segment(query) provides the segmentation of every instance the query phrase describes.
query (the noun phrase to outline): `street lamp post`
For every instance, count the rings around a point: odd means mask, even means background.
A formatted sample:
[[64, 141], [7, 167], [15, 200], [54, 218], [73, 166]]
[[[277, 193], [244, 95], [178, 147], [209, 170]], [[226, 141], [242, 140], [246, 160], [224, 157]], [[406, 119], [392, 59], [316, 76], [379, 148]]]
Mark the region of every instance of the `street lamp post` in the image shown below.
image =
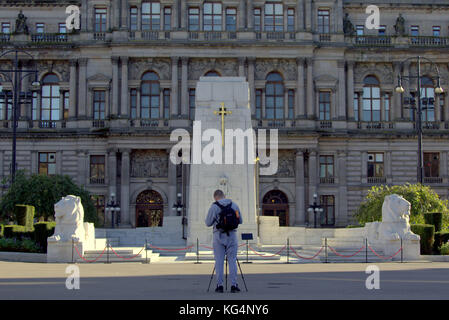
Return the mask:
[[[15, 182], [16, 168], [16, 148], [17, 132], [18, 110], [18, 106], [21, 104], [27, 103], [30, 99], [32, 95], [27, 92], [19, 92], [21, 86], [22, 80], [31, 75], [35, 76], [32, 86], [39, 88], [40, 84], [37, 80], [38, 74], [38, 69], [30, 70], [23, 70], [19, 69], [19, 53], [22, 53], [28, 56], [34, 61], [34, 57], [29, 53], [19, 49], [13, 49], [5, 52], [0, 55], [0, 59], [10, 53], [14, 53], [14, 61], [12, 69], [0, 69], [0, 73], [6, 77], [8, 81], [12, 83], [13, 94], [12, 113], [12, 125], [13, 131], [12, 152], [11, 175], [11, 183]], [[0, 95], [0, 99], [4, 99], [8, 103], [7, 93], [3, 91]], [[18, 101], [24, 96], [24, 101]]]
[[181, 221], [183, 229], [183, 237], [184, 239], [185, 231], [185, 227], [187, 223], [187, 219], [186, 218], [183, 214], [184, 205], [182, 202], [182, 195], [181, 193], [177, 193], [177, 202], [174, 204], [173, 205], [172, 210], [176, 212], [176, 215], [181, 216], [182, 216], [182, 221]]
[[317, 199], [318, 197], [316, 193], [313, 195], [314, 200], [313, 204], [309, 206], [308, 211], [309, 213], [313, 213], [314, 215], [314, 228], [317, 228], [317, 214], [320, 213], [320, 215], [323, 211], [323, 209], [321, 205], [317, 203]]
[[421, 89], [422, 85], [421, 64], [422, 59], [423, 59], [431, 63], [431, 64], [435, 69], [438, 77], [434, 78], [428, 77], [433, 80], [436, 79], [437, 81], [437, 86], [435, 89], [435, 94], [440, 94], [444, 92], [440, 84], [440, 75], [438, 67], [434, 62], [429, 59], [420, 56], [416, 56], [418, 57], [409, 58], [403, 61], [401, 65], [410, 60], [415, 59], [417, 60], [417, 74], [415, 77], [414, 75], [404, 76], [398, 75], [398, 84], [395, 90], [397, 93], [401, 94], [405, 92], [404, 88], [402, 86], [402, 82], [403, 80], [411, 82], [412, 79], [417, 79], [417, 107], [413, 106], [416, 104], [412, 96], [404, 101], [410, 104], [412, 110], [416, 110], [416, 114], [417, 116], [415, 126], [416, 131], [418, 140], [418, 156], [417, 179], [418, 183], [423, 184], [424, 176], [423, 151], [423, 145], [422, 138], [423, 134], [422, 127], [422, 98]]
[[115, 226], [115, 213], [119, 214], [121, 209], [119, 203], [116, 203], [115, 200], [115, 194], [113, 193], [111, 193], [110, 197], [110, 201], [107, 205], [105, 209], [105, 210], [108, 214], [109, 211], [111, 214], [111, 228], [114, 228]]

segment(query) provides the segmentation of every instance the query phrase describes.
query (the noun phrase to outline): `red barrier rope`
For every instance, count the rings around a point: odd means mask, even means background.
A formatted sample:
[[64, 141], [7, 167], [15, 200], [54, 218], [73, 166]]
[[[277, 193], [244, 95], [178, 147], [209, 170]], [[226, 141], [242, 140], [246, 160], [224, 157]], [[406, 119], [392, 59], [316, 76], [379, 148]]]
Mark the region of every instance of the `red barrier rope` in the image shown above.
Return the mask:
[[403, 249], [402, 247], [400, 248], [399, 249], [396, 253], [389, 257], [385, 257], [378, 254], [371, 248], [372, 247], [368, 245], [368, 248], [378, 257], [385, 260], [388, 260], [393, 258], [400, 253]]
[[167, 249], [161, 248], [154, 246], [153, 246], [150, 244], [148, 244], [148, 246], [154, 249], [165, 251], [181, 251], [190, 249], [195, 246], [193, 245], [192, 245], [188, 247], [176, 249]]
[[361, 252], [364, 248], [365, 250], [365, 246], [364, 246], [361, 248], [355, 253], [351, 255], [343, 255], [336, 252], [335, 249], [328, 245], [328, 248], [338, 256], [345, 258], [349, 258], [354, 256]]
[[213, 250], [213, 247], [206, 246], [204, 245], [199, 245], [202, 247], [208, 249]]
[[126, 260], [131, 260], [135, 258], [140, 255], [140, 254], [145, 248], [144, 246], [137, 254], [133, 256], [128, 258], [124, 257], [121, 256], [116, 253], [114, 249], [110, 246], [110, 248], [115, 255], [120, 258]]
[[261, 254], [256, 251], [250, 246], [248, 244], [248, 246], [251, 250], [252, 251], [257, 255], [263, 257], [273, 257], [280, 254], [287, 246], [285, 245], [281, 250], [277, 252], [272, 255], [267, 255], [269, 256]]
[[296, 252], [292, 246], [290, 246], [290, 250], [291, 248], [292, 250], [297, 257], [302, 259], [311, 260], [318, 256], [320, 254], [324, 247], [322, 245], [321, 249], [313, 256], [311, 257], [305, 257], [301, 256]]
[[77, 248], [77, 246], [74, 246], [75, 249], [80, 258], [84, 260], [85, 262], [92, 263], [98, 261], [103, 255], [107, 248], [106, 246], [103, 251], [96, 259], [92, 260], [87, 260], [81, 255], [80, 254]]

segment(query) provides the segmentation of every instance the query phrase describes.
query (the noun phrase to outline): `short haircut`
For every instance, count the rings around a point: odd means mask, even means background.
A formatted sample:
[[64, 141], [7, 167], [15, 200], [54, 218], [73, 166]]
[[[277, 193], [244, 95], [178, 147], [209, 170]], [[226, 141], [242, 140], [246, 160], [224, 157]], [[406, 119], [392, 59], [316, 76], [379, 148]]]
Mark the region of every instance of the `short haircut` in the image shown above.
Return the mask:
[[225, 195], [222, 190], [216, 190], [214, 193], [214, 198], [220, 198], [220, 199], [225, 197]]

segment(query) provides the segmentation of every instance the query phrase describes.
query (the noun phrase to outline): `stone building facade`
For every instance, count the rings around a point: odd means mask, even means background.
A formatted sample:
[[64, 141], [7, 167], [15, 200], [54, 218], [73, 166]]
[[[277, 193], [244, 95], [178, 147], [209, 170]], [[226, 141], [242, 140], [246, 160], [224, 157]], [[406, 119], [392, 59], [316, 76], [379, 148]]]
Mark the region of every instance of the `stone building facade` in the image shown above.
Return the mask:
[[[254, 128], [279, 128], [279, 170], [275, 176], [260, 176], [258, 185], [260, 214], [280, 216], [281, 225], [311, 225], [314, 219], [306, 212], [316, 193], [325, 210], [318, 225], [342, 227], [353, 222], [353, 215], [368, 189], [374, 185], [416, 183], [417, 144], [414, 116], [404, 99], [416, 83], [405, 83], [406, 94], [397, 94], [394, 89], [399, 75], [415, 75], [417, 66], [415, 60], [401, 61], [420, 55], [432, 60], [435, 64], [423, 62], [422, 69], [425, 97], [429, 103], [424, 111], [425, 183], [430, 185], [444, 198], [448, 197], [449, 111], [448, 85], [449, 73], [449, 4], [443, 0], [422, 0], [417, 4], [411, 0], [369, 1], [380, 8], [380, 29], [365, 28], [367, 4], [352, 0], [291, 0], [279, 1], [241, 0], [206, 1], [190, 0], [92, 0], [70, 1], [58, 0], [12, 1], [0, 0], [0, 51], [18, 47], [30, 53], [34, 59], [21, 54], [19, 66], [24, 70], [37, 67], [41, 87], [33, 87], [30, 77], [23, 79], [21, 91], [32, 91], [32, 103], [20, 105], [17, 147], [17, 167], [32, 173], [67, 174], [94, 194], [101, 221], [109, 224], [110, 216], [104, 217], [104, 205], [114, 193], [121, 206], [120, 227], [148, 226], [148, 212], [159, 212], [162, 216], [189, 215], [185, 212], [171, 209], [178, 200], [187, 207], [189, 165], [174, 165], [168, 161], [170, 132], [177, 127], [191, 129], [195, 106], [195, 86], [201, 76], [244, 76], [249, 83]], [[0, 177], [10, 175], [12, 126], [10, 100], [3, 98], [0, 102]], [[69, 4], [80, 7], [81, 30], [67, 33], [65, 22]], [[12, 67], [12, 55], [0, 57], [0, 70]], [[445, 93], [435, 95], [437, 66]], [[0, 82], [3, 92], [11, 92], [12, 86], [4, 75], [0, 75]], [[25, 18], [17, 19], [21, 9]]]

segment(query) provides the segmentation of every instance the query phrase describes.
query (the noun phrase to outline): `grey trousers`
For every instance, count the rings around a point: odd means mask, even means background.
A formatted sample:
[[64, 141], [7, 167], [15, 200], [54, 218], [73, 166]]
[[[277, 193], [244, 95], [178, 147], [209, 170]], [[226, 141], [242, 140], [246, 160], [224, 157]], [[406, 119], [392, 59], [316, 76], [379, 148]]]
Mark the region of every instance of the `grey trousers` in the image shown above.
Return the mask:
[[230, 280], [232, 285], [237, 286], [237, 263], [236, 261], [237, 257], [238, 241], [236, 232], [230, 232], [228, 237], [227, 233], [223, 233], [219, 232], [214, 232], [213, 239], [213, 244], [215, 261], [215, 265], [217, 280], [217, 286], [223, 285], [223, 279], [224, 263], [225, 255], [227, 256], [229, 267]]

